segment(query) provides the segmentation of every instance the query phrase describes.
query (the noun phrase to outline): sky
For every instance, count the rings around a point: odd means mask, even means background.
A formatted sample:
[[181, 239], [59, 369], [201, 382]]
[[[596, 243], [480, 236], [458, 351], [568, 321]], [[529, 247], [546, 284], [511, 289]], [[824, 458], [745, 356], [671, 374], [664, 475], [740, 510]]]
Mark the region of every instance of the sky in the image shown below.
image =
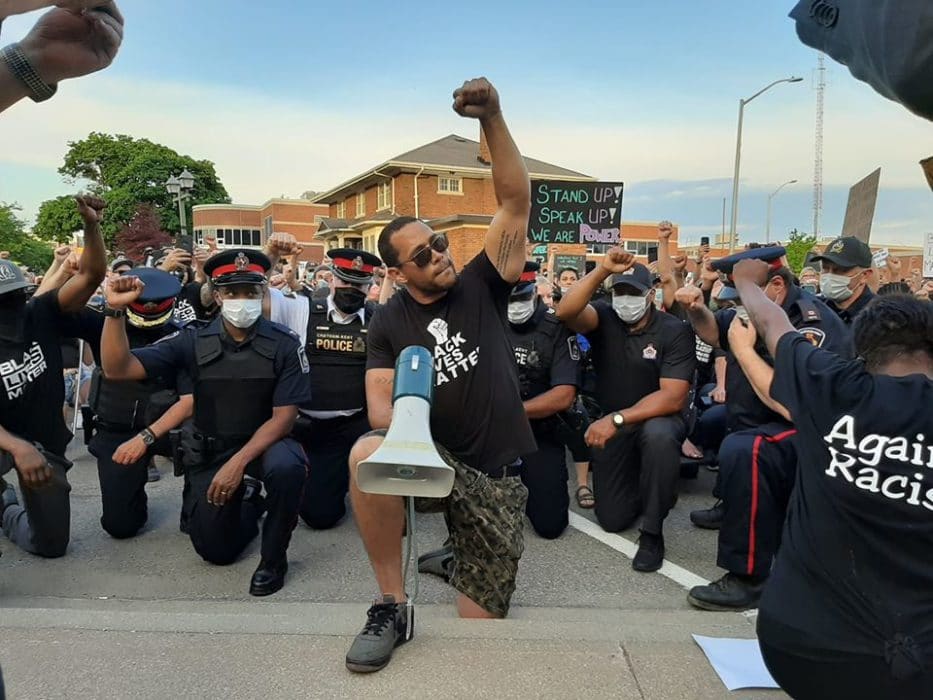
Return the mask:
[[[278, 0], [121, 0], [127, 25], [124, 45], [114, 65], [103, 73], [62, 84], [54, 100], [39, 106], [24, 100], [0, 116], [0, 201], [18, 202], [30, 220], [43, 200], [76, 190], [56, 173], [69, 143], [95, 131], [144, 137], [199, 159], [211, 159], [235, 203], [258, 204], [277, 196], [297, 196], [308, 190], [324, 191], [396, 155], [451, 133], [478, 139], [478, 124], [452, 112], [450, 93], [466, 79], [485, 74], [497, 87], [514, 137], [524, 154], [607, 180], [627, 183], [622, 215], [626, 221], [674, 220], [687, 242], [721, 231], [723, 198], [731, 199], [738, 103], [772, 81], [796, 74], [803, 82], [779, 85], [746, 107], [738, 225], [741, 241], [765, 240], [767, 196], [786, 181], [798, 179], [773, 199], [772, 239], [781, 239], [791, 228], [812, 231], [817, 53], [801, 44], [787, 15], [795, 0], [737, 3], [732, 0], [620, 0], [441, 3], [312, 3]], [[883, 171], [872, 242], [920, 246], [923, 233], [933, 230], [933, 198], [917, 161], [933, 154], [933, 126], [881, 97], [852, 77], [845, 68], [828, 60], [825, 118], [823, 235], [836, 235], [841, 230], [849, 187], [879, 166]], [[26, 34], [37, 14], [5, 20], [0, 43], [6, 44]]]

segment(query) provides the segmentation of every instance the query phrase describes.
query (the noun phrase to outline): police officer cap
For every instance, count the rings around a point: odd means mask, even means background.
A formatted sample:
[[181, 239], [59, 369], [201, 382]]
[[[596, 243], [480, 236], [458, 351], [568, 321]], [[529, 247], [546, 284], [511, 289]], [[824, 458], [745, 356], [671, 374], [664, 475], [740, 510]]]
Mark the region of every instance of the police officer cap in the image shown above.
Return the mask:
[[225, 250], [209, 258], [203, 267], [213, 286], [227, 286], [241, 284], [266, 284], [266, 275], [272, 266], [269, 258], [261, 252], [250, 249], [237, 249]]
[[746, 250], [715, 261], [711, 265], [712, 269], [725, 274], [730, 284], [731, 284], [733, 270], [735, 265], [742, 260], [750, 259], [759, 260], [769, 263], [774, 271], [784, 267], [782, 260], [786, 253], [786, 248], [778, 246], [770, 246]]
[[371, 283], [376, 269], [382, 266], [382, 260], [374, 255], [365, 251], [347, 248], [329, 250], [327, 254], [330, 259], [330, 268], [334, 275], [346, 282], [356, 284]]
[[119, 267], [128, 266], [131, 268], [135, 268], [135, 262], [125, 257], [118, 257], [110, 264], [110, 268], [111, 272], [115, 272]]
[[33, 293], [36, 289], [36, 285], [27, 281], [22, 271], [19, 266], [10, 260], [0, 259], [0, 295], [6, 295], [15, 292]]
[[526, 261], [524, 267], [523, 271], [511, 292], [511, 296], [524, 296], [534, 291], [535, 285], [540, 268], [539, 263], [532, 261]]
[[611, 285], [613, 288], [619, 286], [625, 286], [633, 288], [643, 294], [649, 291], [653, 287], [654, 277], [648, 268], [640, 263], [636, 263], [625, 272], [612, 275]]
[[829, 243], [822, 254], [811, 258], [813, 262], [827, 261], [843, 268], [852, 268], [856, 267], [867, 268], [872, 267], [872, 252], [868, 245], [859, 239], [851, 237], [841, 237]]
[[137, 277], [146, 285], [139, 298], [128, 306], [126, 311], [128, 321], [133, 325], [140, 328], [144, 328], [162, 325], [170, 320], [174, 312], [176, 298], [181, 291], [181, 284], [175, 276], [160, 269], [143, 267], [134, 269], [123, 274], [124, 277]]

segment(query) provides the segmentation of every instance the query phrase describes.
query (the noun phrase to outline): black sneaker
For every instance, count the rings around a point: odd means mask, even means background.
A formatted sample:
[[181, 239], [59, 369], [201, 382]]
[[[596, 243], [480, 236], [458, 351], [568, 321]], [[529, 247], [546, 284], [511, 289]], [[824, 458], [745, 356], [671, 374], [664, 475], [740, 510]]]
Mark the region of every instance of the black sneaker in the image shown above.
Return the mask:
[[374, 603], [367, 612], [367, 621], [362, 631], [358, 634], [346, 656], [346, 667], [352, 672], [365, 673], [378, 671], [388, 665], [395, 648], [410, 640], [414, 632], [414, 608], [407, 603], [397, 603], [392, 595], [384, 595], [382, 601]]
[[428, 573], [441, 577], [447, 583], [449, 583], [453, 565], [454, 559], [452, 548], [448, 543], [443, 547], [427, 553], [419, 557], [418, 562], [418, 571], [421, 573]]
[[663, 535], [659, 535], [642, 532], [639, 539], [639, 547], [632, 563], [633, 569], [640, 572], [654, 572], [659, 570], [663, 564], [665, 549]]
[[757, 608], [763, 589], [767, 579], [742, 576], [727, 572], [722, 578], [704, 586], [696, 586], [689, 591], [687, 598], [689, 603], [699, 609], [715, 611], [740, 611]]
[[716, 530], [720, 529], [723, 521], [724, 513], [723, 500], [718, 500], [711, 509], [695, 510], [690, 513], [690, 520], [696, 526], [705, 529]]

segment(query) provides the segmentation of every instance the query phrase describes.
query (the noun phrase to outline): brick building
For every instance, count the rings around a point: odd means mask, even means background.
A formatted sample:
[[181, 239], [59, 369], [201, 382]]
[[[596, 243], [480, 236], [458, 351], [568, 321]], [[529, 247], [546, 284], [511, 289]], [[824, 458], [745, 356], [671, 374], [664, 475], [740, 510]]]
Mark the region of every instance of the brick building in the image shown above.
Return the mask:
[[193, 207], [193, 227], [196, 242], [201, 244], [207, 236], [214, 236], [220, 248], [239, 246], [260, 248], [273, 232], [292, 233], [305, 248], [300, 259], [317, 264], [324, 259], [325, 246], [315, 238], [321, 221], [328, 215], [328, 207], [303, 199], [273, 199], [260, 206], [230, 204], [200, 205]]

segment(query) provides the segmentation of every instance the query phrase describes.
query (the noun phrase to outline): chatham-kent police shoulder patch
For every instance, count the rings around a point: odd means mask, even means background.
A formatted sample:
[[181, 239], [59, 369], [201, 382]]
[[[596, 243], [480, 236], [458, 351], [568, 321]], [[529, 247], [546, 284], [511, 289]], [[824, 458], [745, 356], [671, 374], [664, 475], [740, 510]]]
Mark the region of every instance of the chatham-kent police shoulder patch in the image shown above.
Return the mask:
[[816, 347], [821, 347], [825, 341], [826, 335], [822, 329], [814, 327], [804, 327], [798, 331], [806, 340]]
[[569, 354], [572, 360], [577, 361], [581, 360], [581, 354], [578, 342], [576, 336], [572, 336], [568, 338], [568, 344]]

